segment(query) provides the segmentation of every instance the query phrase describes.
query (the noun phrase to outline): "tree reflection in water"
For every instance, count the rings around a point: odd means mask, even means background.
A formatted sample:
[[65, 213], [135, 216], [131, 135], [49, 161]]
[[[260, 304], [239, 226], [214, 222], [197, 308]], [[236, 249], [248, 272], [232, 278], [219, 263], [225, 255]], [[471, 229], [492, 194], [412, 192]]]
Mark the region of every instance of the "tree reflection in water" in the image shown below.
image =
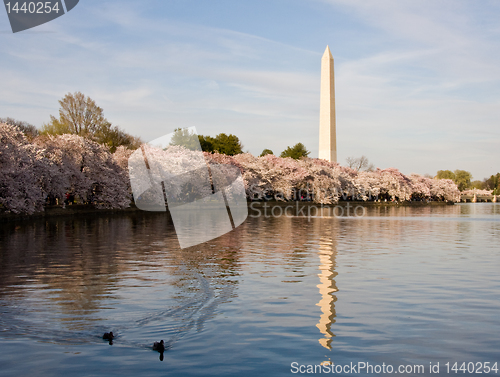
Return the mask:
[[139, 213], [93, 217], [63, 218], [1, 224], [0, 235], [3, 241], [0, 250], [0, 305], [3, 309], [0, 318], [0, 332], [9, 337], [25, 336], [45, 342], [68, 343], [82, 343], [102, 342], [102, 332], [112, 330], [117, 336], [115, 343], [150, 348], [152, 339], [161, 333], [165, 338], [165, 350], [191, 330], [202, 331], [205, 321], [215, 315], [217, 307], [231, 298], [235, 293], [239, 245], [237, 239], [227, 237], [212, 248], [207, 245], [180, 250], [169, 214]]

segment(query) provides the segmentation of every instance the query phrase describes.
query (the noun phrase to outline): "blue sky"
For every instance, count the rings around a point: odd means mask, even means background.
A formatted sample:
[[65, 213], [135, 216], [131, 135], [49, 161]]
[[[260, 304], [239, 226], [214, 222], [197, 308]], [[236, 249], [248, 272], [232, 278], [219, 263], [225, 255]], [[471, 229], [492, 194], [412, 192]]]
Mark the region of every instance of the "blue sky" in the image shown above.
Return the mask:
[[40, 126], [59, 111], [58, 101], [68, 92], [80, 91], [94, 99], [111, 122], [148, 141], [167, 133], [178, 127], [196, 126], [199, 133], [214, 136], [221, 132], [236, 134], [244, 144], [244, 150], [257, 154], [268, 147], [278, 154], [288, 146], [302, 141], [316, 158], [318, 152], [320, 59], [328, 44], [335, 59], [337, 114], [338, 161], [344, 165], [346, 157], [366, 155], [378, 168], [397, 167], [404, 173], [434, 174], [441, 169], [464, 169], [472, 172], [475, 179], [482, 179], [500, 170], [500, 1], [450, 1], [266, 0], [82, 0], [71, 12], [47, 24], [14, 34], [10, 30], [6, 12], [0, 10], [0, 117], [11, 117]]

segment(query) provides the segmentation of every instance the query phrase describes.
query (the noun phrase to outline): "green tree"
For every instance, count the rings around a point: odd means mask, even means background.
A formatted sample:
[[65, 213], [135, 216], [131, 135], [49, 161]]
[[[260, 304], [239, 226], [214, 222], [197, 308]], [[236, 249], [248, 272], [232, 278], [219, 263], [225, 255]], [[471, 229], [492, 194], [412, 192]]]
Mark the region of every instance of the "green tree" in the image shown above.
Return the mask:
[[231, 134], [227, 135], [225, 133], [221, 133], [216, 136], [212, 141], [213, 149], [218, 152], [222, 154], [230, 155], [230, 156], [242, 153], [243, 146], [237, 136]]
[[439, 179], [448, 179], [455, 180], [455, 175], [452, 171], [448, 170], [439, 170], [437, 173], [436, 178]]
[[51, 115], [51, 120], [48, 126], [52, 126], [54, 130], [69, 130], [69, 133], [93, 139], [96, 134], [104, 128], [110, 125], [103, 113], [103, 109], [96, 105], [95, 101], [80, 92], [75, 92], [74, 94], [68, 93], [63, 99], [59, 101], [60, 106], [59, 113], [59, 119]]
[[39, 133], [42, 135], [54, 135], [71, 134], [72, 132], [68, 124], [62, 123], [58, 121], [60, 120], [55, 119], [50, 121], [52, 122], [43, 124], [41, 129]]
[[484, 183], [487, 188], [491, 190], [494, 190], [494, 195], [498, 195], [500, 192], [500, 173], [495, 174], [497, 175], [491, 175], [490, 178], [486, 179]]
[[40, 134], [58, 135], [70, 133], [85, 137], [97, 142], [108, 146], [113, 153], [119, 145], [123, 145], [130, 149], [138, 148], [142, 142], [140, 138], [127, 134], [117, 126], [113, 126], [103, 115], [103, 109], [96, 105], [95, 101], [80, 92], [76, 92], [73, 94], [69, 93], [60, 101], [59, 118], [52, 116], [50, 122], [43, 125]]
[[200, 135], [198, 135], [199, 142], [203, 152], [217, 152], [223, 154], [230, 155], [234, 155], [242, 153], [243, 146], [238, 137], [232, 134], [228, 135], [224, 133], [220, 133], [215, 137]]
[[478, 180], [471, 182], [470, 186], [471, 188], [480, 190], [485, 189], [485, 183], [479, 180]]
[[310, 153], [305, 147], [301, 142], [298, 143], [292, 147], [287, 147], [280, 155], [280, 157], [290, 157], [295, 159], [299, 159], [303, 157], [307, 157]]
[[110, 123], [108, 126], [104, 127], [100, 130], [96, 134], [94, 138], [98, 143], [106, 145], [109, 147], [113, 154], [118, 146], [124, 146], [129, 149], [135, 149], [139, 148], [143, 141], [139, 138], [126, 133], [117, 126], [113, 126], [112, 127]]
[[259, 157], [262, 157], [269, 154], [273, 155], [274, 154], [272, 150], [268, 149], [264, 149], [260, 155]]
[[210, 153], [214, 152], [213, 141], [214, 140], [212, 137], [208, 136], [198, 135], [199, 140], [202, 151], [206, 152], [210, 152]]
[[459, 190], [462, 191], [470, 187], [472, 178], [472, 174], [469, 172], [462, 170], [458, 170], [458, 169], [454, 171], [455, 178], [454, 181], [456, 183]]

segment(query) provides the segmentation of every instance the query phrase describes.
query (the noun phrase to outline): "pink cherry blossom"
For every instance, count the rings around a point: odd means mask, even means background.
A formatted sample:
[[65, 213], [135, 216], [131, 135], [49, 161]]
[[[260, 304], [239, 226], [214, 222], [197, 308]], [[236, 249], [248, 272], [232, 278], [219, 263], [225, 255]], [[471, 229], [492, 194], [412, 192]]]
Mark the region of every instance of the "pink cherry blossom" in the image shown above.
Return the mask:
[[[201, 197], [211, 194], [211, 185], [226, 183], [240, 170], [248, 200], [311, 200], [317, 203], [328, 204], [336, 203], [340, 200], [361, 200], [366, 201], [383, 198], [395, 201], [428, 200], [460, 201], [460, 193], [454, 181], [433, 179], [414, 174], [407, 176], [395, 168], [379, 169], [373, 172], [361, 172], [324, 160], [308, 158], [297, 160], [269, 155], [256, 157], [248, 153], [231, 156], [215, 153], [198, 153], [176, 145], [161, 150], [146, 144], [140, 150], [148, 156], [151, 176], [163, 185], [171, 200], [186, 200], [185, 187], [189, 186], [190, 192]], [[80, 201], [93, 203], [97, 208], [126, 208], [131, 200], [131, 189], [129, 176], [134, 174], [134, 167], [129, 165], [129, 159], [133, 152], [121, 146], [112, 155], [107, 147], [76, 135], [40, 136], [30, 143], [16, 127], [0, 123], [0, 203], [2, 209], [16, 213], [30, 213], [43, 210], [47, 197], [64, 200], [66, 192], [75, 195]], [[218, 175], [217, 184], [207, 172], [207, 165]], [[477, 195], [491, 194], [486, 190], [474, 190]], [[187, 170], [190, 177], [182, 177]]]

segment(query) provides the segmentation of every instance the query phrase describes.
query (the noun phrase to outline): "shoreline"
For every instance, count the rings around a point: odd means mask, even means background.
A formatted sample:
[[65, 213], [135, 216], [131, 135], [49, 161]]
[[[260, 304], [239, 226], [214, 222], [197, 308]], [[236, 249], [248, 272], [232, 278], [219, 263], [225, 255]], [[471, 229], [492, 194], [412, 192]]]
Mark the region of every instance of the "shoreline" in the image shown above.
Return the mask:
[[[30, 215], [26, 214], [0, 213], [0, 223], [15, 222], [19, 222], [60, 217], [89, 216], [111, 215], [115, 214], [132, 213], [159, 214], [163, 212], [150, 212], [141, 210], [132, 203], [130, 207], [122, 209], [98, 209], [90, 205], [85, 205], [79, 204], [69, 205], [64, 208], [61, 206], [47, 206], [43, 212], [36, 212]], [[316, 207], [334, 207], [338, 206], [345, 207], [353, 206], [374, 207], [412, 207], [435, 206], [454, 205], [454, 202], [437, 201], [427, 202], [375, 202], [353, 201], [341, 201], [331, 204], [323, 204], [306, 201], [291, 201], [287, 202], [275, 201], [247, 201], [248, 210], [255, 208], [262, 208], [266, 206], [280, 207], [284, 208], [289, 206]], [[169, 213], [168, 209], [165, 213]]]

